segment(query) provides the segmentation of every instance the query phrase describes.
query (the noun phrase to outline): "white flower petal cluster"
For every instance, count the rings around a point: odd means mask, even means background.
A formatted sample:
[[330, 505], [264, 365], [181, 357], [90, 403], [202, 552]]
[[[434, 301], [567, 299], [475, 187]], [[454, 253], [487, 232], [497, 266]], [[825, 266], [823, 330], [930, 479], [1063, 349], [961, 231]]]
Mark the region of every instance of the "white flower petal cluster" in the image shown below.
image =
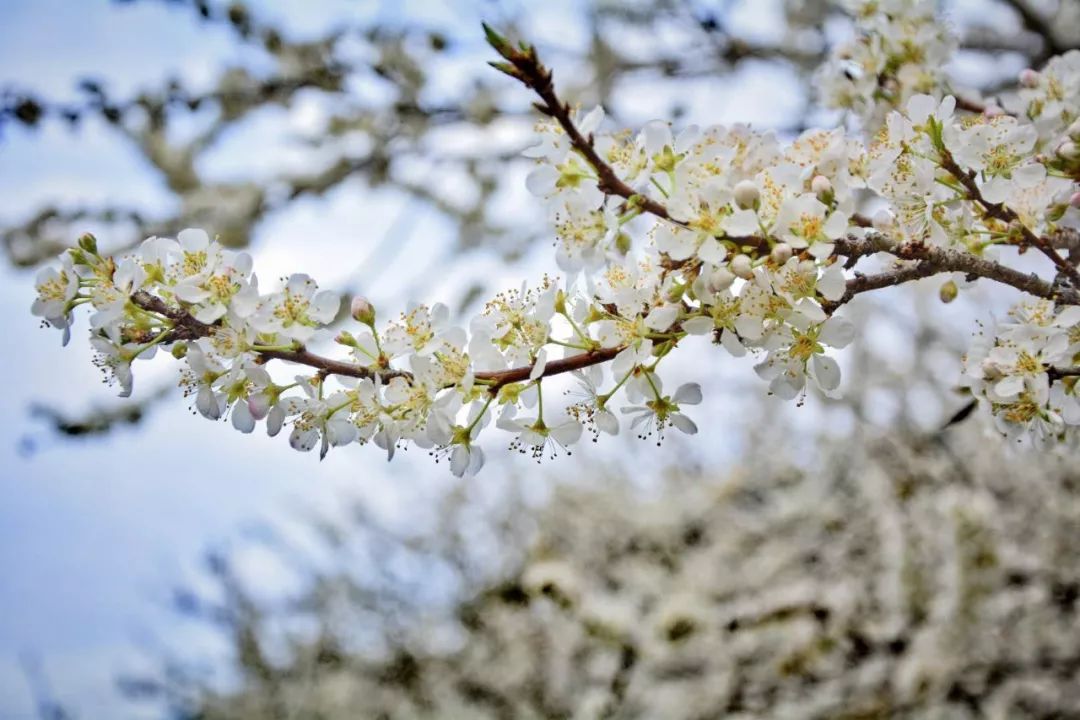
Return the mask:
[[845, 0], [845, 8], [855, 19], [855, 38], [834, 48], [829, 59], [817, 72], [816, 78], [820, 99], [825, 106], [851, 111], [870, 132], [876, 131], [890, 111], [903, 108], [909, 99], [916, 94], [939, 93], [946, 87], [945, 66], [958, 44], [936, 12], [936, 3], [931, 0]]
[[1023, 302], [1013, 308], [1008, 319], [1000, 323], [993, 334], [981, 334], [965, 358], [965, 374], [972, 392], [988, 403], [998, 429], [1011, 439], [1031, 436], [1035, 442], [1044, 445], [1061, 437], [1067, 426], [1080, 425], [1080, 398], [1075, 376], [1051, 383], [1057, 368], [1072, 366], [1080, 353], [1080, 306], [1056, 307], [1051, 301]]

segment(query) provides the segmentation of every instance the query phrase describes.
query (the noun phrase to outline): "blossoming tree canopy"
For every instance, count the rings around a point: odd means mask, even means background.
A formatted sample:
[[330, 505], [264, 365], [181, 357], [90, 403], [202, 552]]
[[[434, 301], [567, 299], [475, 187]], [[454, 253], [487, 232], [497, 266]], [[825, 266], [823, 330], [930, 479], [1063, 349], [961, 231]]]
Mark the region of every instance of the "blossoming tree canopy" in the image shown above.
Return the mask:
[[[769, 393], [788, 399], [802, 398], [810, 385], [834, 394], [841, 383], [835, 352], [856, 339], [840, 310], [861, 293], [942, 274], [945, 302], [977, 279], [1011, 286], [1024, 295], [1006, 320], [977, 334], [965, 359], [967, 383], [1009, 437], [1029, 433], [1040, 443], [1063, 439], [1079, 422], [1080, 326], [1080, 52], [1072, 51], [1022, 73], [1015, 102], [956, 100], [941, 69], [955, 45], [924, 1], [849, 2], [860, 34], [818, 70], [824, 104], [851, 111], [861, 129], [808, 130], [789, 143], [742, 125], [686, 128], [676, 134], [665, 121], [652, 121], [635, 133], [608, 133], [601, 107], [582, 113], [563, 103], [534, 46], [513, 44], [486, 27], [488, 41], [503, 59], [491, 64], [533, 91], [542, 115], [527, 188], [547, 207], [556, 242], [555, 263], [564, 275], [498, 294], [463, 328], [452, 326], [445, 305], [414, 306], [387, 320], [363, 297], [352, 301], [353, 328], [336, 333], [339, 357], [319, 356], [308, 349], [338, 314], [341, 299], [301, 273], [261, 286], [249, 255], [226, 251], [203, 230], [184, 230], [175, 239], [152, 237], [126, 257], [105, 257], [88, 234], [38, 277], [33, 313], [69, 337], [77, 307], [88, 304], [90, 339], [107, 380], [132, 393], [132, 363], [166, 347], [182, 364], [180, 383], [200, 414], [250, 433], [262, 421], [272, 436], [287, 427], [291, 446], [303, 451], [371, 440], [390, 455], [405, 442], [428, 449], [457, 475], [476, 473], [485, 459], [477, 438], [490, 426], [510, 434], [510, 447], [538, 459], [570, 448], [584, 433], [617, 435], [625, 420], [639, 437], [660, 441], [668, 430], [698, 431], [685, 410], [703, 399], [698, 384], [664, 382], [662, 363], [688, 335], [706, 335], [732, 356], [752, 354]], [[565, 373], [577, 376], [578, 402], [559, 408], [544, 391], [546, 378]], [[1043, 256], [1042, 273], [1021, 272], [998, 256], [1003, 245]], [[873, 255], [886, 269], [868, 273], [857, 266]], [[284, 363], [293, 377], [269, 372]]]

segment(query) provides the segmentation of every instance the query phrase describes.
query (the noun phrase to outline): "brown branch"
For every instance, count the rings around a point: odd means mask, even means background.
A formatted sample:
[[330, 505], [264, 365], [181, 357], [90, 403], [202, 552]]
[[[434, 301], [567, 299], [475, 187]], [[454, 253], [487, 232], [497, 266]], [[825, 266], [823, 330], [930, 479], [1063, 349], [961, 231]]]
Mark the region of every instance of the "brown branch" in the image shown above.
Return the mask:
[[826, 309], [831, 312], [861, 293], [892, 286], [946, 272], [961, 272], [969, 276], [993, 280], [1034, 296], [1068, 304], [1080, 304], [1080, 293], [1073, 289], [1053, 285], [1034, 273], [1028, 274], [958, 249], [936, 247], [921, 243], [908, 243], [891, 246], [881, 235], [865, 238], [847, 237], [836, 242], [836, 254], [856, 258], [882, 251], [890, 253], [904, 260], [915, 260], [914, 264], [872, 275], [858, 275], [848, 281], [845, 294], [836, 302], [828, 303]]
[[[604, 348], [581, 353], [562, 359], [549, 361], [546, 365], [542, 377], [548, 377], [580, 369], [611, 360], [624, 349], [623, 345], [611, 348]], [[529, 379], [533, 366], [530, 365], [501, 371], [483, 372], [476, 373], [476, 379], [491, 382], [491, 391], [496, 390], [504, 385]]]
[[[396, 377], [412, 379], [412, 374], [406, 371], [387, 369], [377, 372], [367, 367], [318, 355], [301, 346], [294, 350], [254, 350], [259, 362], [276, 359], [312, 367], [325, 375], [335, 375], [364, 379], [373, 379], [377, 376], [382, 382]], [[218, 326], [200, 322], [183, 309], [169, 305], [163, 300], [144, 291], [138, 291], [132, 295], [132, 302], [140, 308], [168, 318], [173, 324], [173, 330], [162, 342], [166, 344], [182, 340], [192, 340], [211, 335]], [[547, 362], [541, 377], [550, 377], [612, 360], [624, 347], [620, 346], [593, 350]], [[488, 391], [493, 392], [508, 384], [529, 379], [533, 370], [534, 364], [504, 370], [479, 372], [475, 374], [476, 380], [488, 384]]]
[[1051, 382], [1067, 377], [1075, 377], [1080, 376], [1080, 367], [1069, 367], [1065, 368], [1051, 367], [1046, 371]]
[[539, 61], [534, 46], [524, 46], [519, 50], [485, 26], [490, 43], [509, 63], [491, 63], [494, 67], [516, 79], [535, 92], [542, 100], [534, 106], [541, 112], [555, 119], [567, 135], [573, 147], [597, 172], [599, 189], [606, 194], [619, 196], [634, 204], [652, 215], [681, 224], [671, 218], [665, 205], [645, 195], [638, 193], [619, 176], [596, 152], [591, 135], [587, 139], [576, 126], [572, 119], [570, 106], [558, 99], [552, 80], [552, 72]]
[[974, 173], [970, 171], [965, 172], [956, 162], [948, 150], [941, 150], [941, 166], [961, 183], [971, 200], [982, 207], [986, 215], [1019, 229], [1022, 235], [1024, 243], [1037, 249], [1053, 262], [1059, 271], [1071, 280], [1074, 287], [1080, 288], [1080, 274], [1074, 266], [1066, 260], [1056, 251], [1051, 243], [1036, 235], [1022, 223], [1014, 211], [1000, 203], [990, 203], [984, 199], [976, 182]]

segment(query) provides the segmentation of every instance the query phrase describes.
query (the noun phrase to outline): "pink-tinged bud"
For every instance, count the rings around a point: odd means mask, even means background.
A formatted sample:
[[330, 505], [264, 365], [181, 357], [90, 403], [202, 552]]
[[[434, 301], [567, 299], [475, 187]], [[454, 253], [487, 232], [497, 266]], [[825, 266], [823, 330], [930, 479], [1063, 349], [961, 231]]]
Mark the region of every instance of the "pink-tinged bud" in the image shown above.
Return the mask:
[[1062, 143], [1057, 148], [1056, 153], [1059, 157], [1070, 161], [1080, 159], [1080, 145], [1070, 140]]
[[370, 326], [374, 325], [376, 314], [375, 309], [371, 303], [363, 296], [356, 296], [352, 299], [350, 308], [351, 316], [357, 321]]
[[746, 209], [756, 208], [760, 198], [760, 191], [754, 182], [750, 180], [744, 180], [735, 185], [733, 192], [735, 203], [741, 208]]
[[1076, 208], [1080, 208], [1080, 192], [1075, 192], [1070, 198], [1069, 203], [1072, 207]]
[[822, 175], [816, 175], [811, 182], [811, 190], [819, 199], [823, 199], [832, 193], [833, 187], [829, 179]]
[[751, 279], [753, 276], [753, 268], [751, 258], [744, 254], [738, 254], [732, 260], [730, 265], [732, 273], [738, 277], [745, 279]]
[[1018, 79], [1020, 85], [1027, 88], [1033, 88], [1038, 86], [1040, 79], [1039, 73], [1030, 68], [1022, 70], [1019, 74]]
[[257, 393], [249, 397], [247, 401], [248, 408], [253, 418], [257, 420], [261, 420], [267, 416], [271, 408], [271, 404], [270, 399], [266, 393]]
[[1003, 109], [999, 106], [995, 104], [988, 104], [983, 111], [983, 116], [990, 118], [1001, 116], [1005, 114]]
[[872, 219], [872, 224], [875, 230], [884, 233], [894, 228], [895, 224], [895, 220], [893, 215], [889, 210], [882, 208], [875, 213]]
[[783, 265], [793, 256], [793, 250], [789, 244], [783, 242], [779, 242], [773, 247], [770, 254], [771, 259], [778, 265]]

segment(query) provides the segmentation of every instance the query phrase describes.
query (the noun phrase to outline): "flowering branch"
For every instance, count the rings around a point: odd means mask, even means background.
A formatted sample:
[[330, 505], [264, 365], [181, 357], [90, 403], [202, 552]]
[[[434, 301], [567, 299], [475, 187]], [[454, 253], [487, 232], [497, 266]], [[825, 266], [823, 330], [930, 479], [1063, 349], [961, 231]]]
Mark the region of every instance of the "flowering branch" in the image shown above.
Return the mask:
[[596, 151], [592, 136], [585, 137], [573, 121], [570, 106], [559, 99], [554, 88], [552, 72], [539, 61], [535, 46], [526, 44], [517, 49], [485, 23], [484, 29], [490, 44], [507, 62], [491, 62], [492, 66], [519, 81], [538, 95], [542, 101], [533, 105], [542, 113], [553, 118], [566, 133], [576, 151], [582, 155], [598, 175], [598, 187], [604, 193], [621, 197], [630, 203], [659, 218], [671, 220], [666, 207], [661, 203], [647, 196], [637, 193], [632, 187], [622, 180], [612, 167], [603, 160]]
[[[334, 375], [359, 379], [377, 379], [383, 383], [398, 377], [413, 380], [412, 373], [391, 369], [377, 370], [351, 363], [339, 361], [313, 353], [302, 346], [287, 350], [259, 349], [254, 351], [260, 363], [274, 359], [312, 367], [325, 376]], [[183, 309], [170, 306], [161, 299], [143, 291], [137, 291], [131, 298], [133, 303], [142, 308], [168, 317], [176, 324], [162, 340], [163, 345], [184, 340], [188, 341], [211, 336], [217, 326], [200, 322]], [[581, 369], [612, 360], [623, 348], [619, 346], [611, 348], [599, 348], [546, 363], [538, 377], [549, 377]], [[508, 384], [530, 380], [536, 368], [536, 363], [501, 371], [477, 372], [475, 378], [486, 385], [489, 392], [493, 393]]]
[[1010, 229], [1020, 233], [1024, 244], [1035, 247], [1054, 263], [1056, 267], [1072, 281], [1075, 287], [1080, 287], [1080, 276], [1075, 266], [1068, 262], [1057, 252], [1049, 241], [1033, 233], [1019, 218], [1015, 212], [1002, 203], [991, 203], [984, 198], [978, 185], [973, 171], [965, 171], [959, 167], [949, 150], [941, 150], [941, 166], [962, 184], [970, 199], [983, 209], [988, 216], [1007, 224]]
[[829, 306], [832, 310], [862, 293], [893, 286], [947, 272], [959, 272], [971, 277], [986, 278], [1015, 288], [1032, 296], [1072, 305], [1080, 305], [1080, 293], [1070, 288], [1055, 286], [1032, 273], [1023, 273], [1002, 264], [960, 250], [936, 247], [922, 243], [893, 244], [881, 236], [863, 238], [849, 237], [837, 241], [837, 254], [856, 258], [879, 252], [887, 252], [905, 260], [913, 260], [917, 263], [872, 275], [857, 275], [848, 281], [844, 295]]
[[[971, 280], [984, 277], [1028, 294], [990, 336], [977, 338], [965, 358], [967, 384], [987, 403], [1003, 433], [1029, 432], [1040, 442], [1059, 438], [1080, 422], [1080, 398], [1071, 367], [1080, 353], [1080, 279], [1074, 266], [1080, 225], [1080, 117], [1080, 56], [1023, 76], [1026, 113], [954, 117], [956, 99], [912, 92], [902, 84], [914, 77], [938, 77], [935, 67], [891, 71], [911, 60], [910, 42], [932, 43], [941, 33], [921, 3], [895, 28], [896, 13], [866, 15], [883, 41], [849, 49], [851, 53], [896, 52], [892, 58], [863, 58], [867, 65], [891, 68], [864, 89], [845, 75], [844, 92], [866, 91], [864, 121], [877, 129], [869, 143], [840, 129], [807, 131], [787, 145], [744, 126], [673, 129], [663, 121], [648, 123], [637, 135], [601, 133], [602, 109], [580, 116], [557, 97], [551, 74], [530, 44], [512, 45], [485, 25], [489, 41], [504, 60], [493, 65], [538, 94], [540, 143], [526, 152], [537, 164], [525, 182], [555, 222], [556, 261], [567, 277], [496, 294], [464, 329], [451, 326], [446, 306], [413, 306], [388, 323], [377, 324], [375, 307], [355, 297], [349, 311], [357, 326], [334, 337], [350, 357], [336, 360], [307, 350], [337, 315], [341, 300], [298, 273], [268, 294], [261, 290], [249, 256], [227, 252], [200, 230], [146, 240], [132, 256], [103, 257], [90, 235], [39, 276], [33, 312], [69, 335], [75, 308], [90, 305], [91, 340], [107, 379], [132, 392], [131, 364], [166, 346], [185, 363], [180, 383], [201, 414], [250, 432], [261, 419], [273, 436], [289, 421], [291, 446], [303, 451], [371, 440], [389, 454], [405, 442], [429, 449], [458, 475], [477, 472], [484, 459], [476, 437], [489, 423], [513, 435], [510, 447], [538, 459], [564, 450], [584, 432], [618, 434], [621, 424], [610, 408], [618, 401], [639, 437], [662, 438], [666, 429], [698, 431], [682, 409], [702, 400], [696, 382], [665, 393], [660, 366], [688, 334], [709, 336], [733, 356], [756, 355], [755, 370], [775, 396], [803, 398], [811, 386], [831, 394], [840, 388], [840, 366], [830, 352], [854, 340], [854, 326], [835, 312], [856, 295], [943, 273], [954, 273], [941, 295], [948, 302]], [[1058, 269], [1053, 283], [987, 257], [996, 245], [1038, 248]], [[555, 409], [543, 381], [573, 372], [580, 401]], [[862, 257], [883, 252], [908, 263], [870, 276], [852, 271]], [[264, 366], [273, 358], [313, 369], [288, 383], [275, 381]], [[857, 202], [870, 193], [881, 207], [871, 219], [857, 212]], [[1076, 97], [1056, 107], [1062, 87], [1075, 88]], [[890, 32], [917, 34], [893, 48]]]

